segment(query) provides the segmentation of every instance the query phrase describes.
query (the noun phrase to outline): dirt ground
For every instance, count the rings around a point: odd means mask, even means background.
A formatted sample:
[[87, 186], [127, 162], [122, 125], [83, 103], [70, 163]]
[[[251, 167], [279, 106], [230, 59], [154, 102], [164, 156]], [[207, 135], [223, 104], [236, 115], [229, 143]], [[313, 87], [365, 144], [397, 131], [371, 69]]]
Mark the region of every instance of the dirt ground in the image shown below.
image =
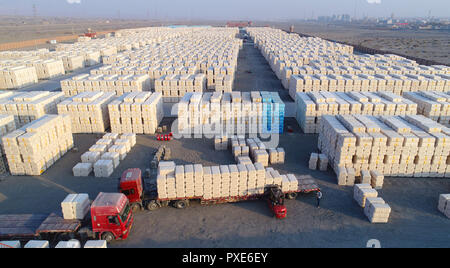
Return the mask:
[[[310, 153], [317, 150], [317, 135], [302, 134], [295, 119], [288, 118], [285, 125], [294, 127], [294, 133], [285, 133], [280, 136], [280, 146], [286, 150], [286, 164], [273, 166], [283, 174], [309, 175], [316, 179], [324, 195], [319, 209], [314, 195], [306, 195], [287, 201], [288, 217], [283, 220], [273, 219], [265, 201], [256, 201], [208, 206], [194, 203], [183, 211], [168, 206], [152, 212], [144, 211], [135, 215], [135, 222], [128, 240], [110, 243], [109, 247], [173, 247], [186, 248], [209, 247], [243, 247], [260, 248], [283, 247], [365, 247], [368, 239], [378, 239], [383, 247], [450, 247], [450, 220], [436, 210], [439, 194], [450, 192], [450, 180], [427, 178], [386, 178], [384, 188], [378, 193], [393, 209], [389, 224], [370, 224], [364, 215], [363, 211], [352, 198], [352, 187], [341, 187], [336, 184], [336, 175], [330, 170], [326, 172], [310, 171], [307, 166]], [[70, 151], [40, 176], [5, 176], [0, 179], [0, 214], [47, 213], [60, 210], [60, 203], [68, 193], [88, 193], [93, 200], [99, 192], [117, 192], [118, 177], [128, 168], [138, 167], [144, 170], [149, 167], [153, 152], [162, 144], [171, 147], [173, 160], [178, 164], [197, 163], [208, 165], [231, 164], [235, 162], [230, 151], [214, 151], [212, 139], [181, 139], [162, 143], [150, 135], [138, 135], [136, 145], [110, 178], [96, 178], [92, 176], [84, 178], [73, 177], [72, 168], [80, 160], [80, 156], [102, 135], [90, 134], [74, 134], [77, 151]], [[282, 90], [280, 83], [256, 49], [247, 45], [241, 53], [235, 84], [235, 89], [250, 90]], [[163, 124], [170, 125], [170, 119], [165, 119]], [[285, 90], [280, 92], [280, 96], [287, 96]]]
[[[376, 49], [388, 51], [435, 61], [449, 65], [450, 63], [450, 31], [422, 30], [389, 30], [367, 29], [362, 27], [346, 25], [320, 24], [306, 23], [294, 23], [294, 31], [332, 40], [341, 41]], [[274, 26], [289, 30], [290, 24], [275, 23]]]

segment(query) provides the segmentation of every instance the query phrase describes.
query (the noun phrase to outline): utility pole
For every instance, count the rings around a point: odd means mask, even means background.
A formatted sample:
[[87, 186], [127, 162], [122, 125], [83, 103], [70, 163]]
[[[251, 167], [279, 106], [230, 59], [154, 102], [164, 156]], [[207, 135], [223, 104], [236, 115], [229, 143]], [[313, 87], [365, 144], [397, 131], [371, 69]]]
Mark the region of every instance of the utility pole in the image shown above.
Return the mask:
[[35, 4], [33, 4], [32, 7], [33, 17], [36, 18], [37, 16], [37, 8]]

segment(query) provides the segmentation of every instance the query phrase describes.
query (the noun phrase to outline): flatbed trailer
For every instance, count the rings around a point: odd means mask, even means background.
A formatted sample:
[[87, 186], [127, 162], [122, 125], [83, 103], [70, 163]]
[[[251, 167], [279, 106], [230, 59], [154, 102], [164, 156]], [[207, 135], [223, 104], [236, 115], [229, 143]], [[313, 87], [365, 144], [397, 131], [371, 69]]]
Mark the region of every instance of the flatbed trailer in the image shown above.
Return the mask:
[[[206, 199], [202, 197], [196, 197], [170, 198], [159, 198], [154, 190], [145, 195], [144, 199], [147, 204], [147, 208], [149, 208], [149, 203], [156, 202], [160, 206], [166, 206], [172, 203], [177, 208], [184, 208], [189, 205], [189, 201], [199, 201], [201, 205], [212, 205], [219, 204], [240, 202], [244, 201], [261, 200], [266, 196], [263, 194], [257, 194], [242, 196], [235, 196]], [[302, 185], [299, 179], [299, 185], [297, 191], [288, 191], [284, 192], [286, 199], [294, 199], [300, 194], [316, 193], [321, 191], [319, 186], [314, 182], [306, 182]], [[179, 203], [181, 202], [185, 202], [185, 205]], [[151, 188], [156, 189], [156, 185]]]
[[74, 238], [76, 233], [77, 233], [86, 220], [65, 220], [60, 214], [54, 213], [49, 214], [22, 214], [0, 215], [0, 240], [7, 240], [14, 239], [23, 240], [42, 239], [51, 241], [66, 235], [69, 238]]
[[[177, 208], [183, 209], [187, 207], [191, 201], [197, 201], [202, 205], [208, 205], [238, 202], [263, 199], [266, 194], [258, 194], [239, 196], [224, 197], [209, 199], [205, 199], [201, 196], [173, 198], [159, 198], [156, 185], [155, 174], [151, 174], [150, 178], [144, 179], [141, 175], [141, 171], [138, 169], [130, 169], [125, 171], [119, 183], [119, 188], [121, 192], [127, 196], [134, 211], [136, 211], [144, 207], [151, 211], [161, 207], [172, 205]], [[312, 178], [303, 178], [298, 178], [298, 189], [294, 191], [288, 191], [284, 192], [286, 199], [295, 199], [300, 194], [306, 194], [314, 192], [321, 192], [320, 188]]]

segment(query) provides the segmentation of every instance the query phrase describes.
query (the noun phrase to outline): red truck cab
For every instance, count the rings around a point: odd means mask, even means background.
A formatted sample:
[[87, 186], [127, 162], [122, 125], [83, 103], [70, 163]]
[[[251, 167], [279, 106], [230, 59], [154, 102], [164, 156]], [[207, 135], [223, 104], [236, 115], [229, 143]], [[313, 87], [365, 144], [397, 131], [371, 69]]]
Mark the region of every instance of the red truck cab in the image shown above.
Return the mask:
[[133, 215], [127, 198], [124, 194], [118, 193], [103, 193], [101, 192], [94, 201], [91, 206], [92, 231], [97, 234], [99, 238], [110, 242], [114, 240], [123, 240], [127, 238], [130, 232], [133, 222]]
[[143, 198], [143, 189], [142, 174], [140, 168], [131, 168], [133, 169], [128, 169], [124, 171], [121, 177], [119, 185], [120, 192], [124, 194], [128, 199], [133, 212], [140, 210], [143, 206], [142, 202]]

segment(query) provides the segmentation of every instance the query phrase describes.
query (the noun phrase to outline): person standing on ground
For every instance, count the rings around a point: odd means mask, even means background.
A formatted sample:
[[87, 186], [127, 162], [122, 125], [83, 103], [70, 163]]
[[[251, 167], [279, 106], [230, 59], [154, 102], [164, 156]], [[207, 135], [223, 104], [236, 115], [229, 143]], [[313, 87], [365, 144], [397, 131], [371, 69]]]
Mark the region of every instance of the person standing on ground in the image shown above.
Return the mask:
[[320, 207], [320, 202], [322, 198], [323, 195], [321, 191], [318, 191], [316, 195], [317, 201], [317, 207]]

